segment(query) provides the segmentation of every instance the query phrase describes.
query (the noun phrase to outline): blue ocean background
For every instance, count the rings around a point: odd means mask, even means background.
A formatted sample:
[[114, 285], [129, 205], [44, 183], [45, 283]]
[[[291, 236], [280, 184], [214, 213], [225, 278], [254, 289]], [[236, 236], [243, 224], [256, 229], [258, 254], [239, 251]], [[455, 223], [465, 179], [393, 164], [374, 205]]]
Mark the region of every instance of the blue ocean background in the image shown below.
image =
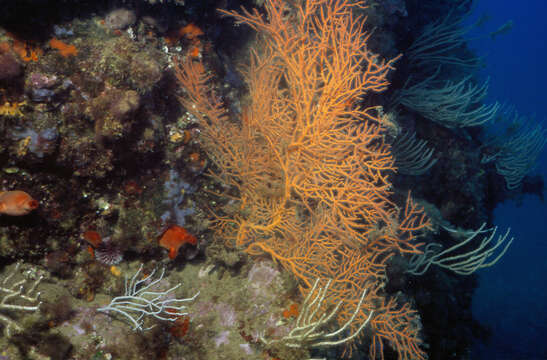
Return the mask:
[[[473, 302], [473, 311], [477, 319], [491, 328], [493, 334], [487, 345], [476, 344], [471, 359], [513, 359], [517, 360], [547, 359], [547, 229], [547, 204], [536, 196], [527, 196], [507, 201], [496, 208], [494, 221], [502, 231], [510, 227], [515, 240], [511, 248], [501, 261], [493, 267], [479, 271], [480, 284]], [[495, 30], [509, 20], [513, 20], [513, 28], [507, 33], [494, 38], [484, 37], [471, 41], [471, 47], [480, 55], [486, 56], [486, 65], [480, 76], [490, 77], [490, 100], [514, 105], [520, 114], [529, 117], [547, 127], [547, 98], [545, 88], [547, 84], [547, 46], [546, 1], [539, 0], [516, 2], [489, 0], [481, 0], [476, 3], [474, 19], [487, 14], [489, 21], [472, 35], [484, 34]], [[532, 175], [537, 173], [547, 180], [547, 152], [545, 148]]]

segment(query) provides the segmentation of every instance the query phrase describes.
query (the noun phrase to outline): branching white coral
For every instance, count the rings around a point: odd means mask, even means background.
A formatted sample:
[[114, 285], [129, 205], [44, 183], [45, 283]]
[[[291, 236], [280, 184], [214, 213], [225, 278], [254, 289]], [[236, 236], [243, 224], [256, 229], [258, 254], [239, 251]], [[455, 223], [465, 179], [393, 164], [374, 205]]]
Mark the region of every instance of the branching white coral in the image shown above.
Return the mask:
[[392, 102], [396, 104], [400, 104], [411, 110], [419, 113], [426, 118], [448, 128], [458, 128], [482, 125], [491, 121], [495, 116], [500, 107], [500, 103], [487, 104], [481, 104], [488, 94], [489, 80], [487, 80], [481, 85], [474, 82], [470, 75], [457, 82], [439, 80], [440, 66], [433, 75], [411, 86], [407, 83], [403, 89], [399, 90]]
[[412, 175], [416, 176], [421, 175], [428, 171], [437, 161], [434, 157], [433, 159], [434, 149], [427, 147], [427, 141], [423, 140], [418, 140], [415, 132], [404, 132], [394, 140], [392, 149], [395, 156], [395, 164], [398, 172], [407, 175]]
[[19, 271], [21, 263], [17, 263], [14, 269], [4, 278], [0, 284], [0, 321], [4, 326], [4, 335], [9, 338], [14, 332], [18, 332], [23, 329], [14, 319], [9, 316], [10, 312], [34, 312], [38, 310], [41, 303], [39, 299], [40, 293], [34, 294], [36, 289], [43, 277], [43, 276], [38, 277], [31, 285], [27, 287], [28, 279], [25, 278], [15, 282], [14, 278]]
[[314, 284], [303, 304], [293, 329], [286, 335], [279, 339], [269, 340], [260, 335], [260, 340], [266, 345], [271, 345], [276, 343], [280, 343], [288, 347], [298, 348], [301, 347], [325, 347], [334, 346], [348, 342], [355, 338], [368, 324], [374, 312], [370, 311], [369, 315], [365, 321], [352, 333], [348, 334], [346, 333], [359, 311], [366, 294], [366, 290], [364, 290], [354, 312], [348, 321], [333, 331], [327, 331], [326, 328], [336, 323], [335, 319], [342, 302], [341, 300], [330, 312], [322, 312], [322, 310], [327, 292], [332, 280], [328, 280], [324, 287], [318, 287], [319, 279], [316, 279]]
[[182, 316], [188, 315], [186, 304], [193, 301], [199, 295], [199, 291], [193, 296], [189, 298], [178, 299], [172, 296], [176, 289], [180, 287], [180, 283], [172, 287], [165, 291], [153, 291], [154, 288], [163, 278], [165, 270], [163, 268], [158, 278], [152, 279], [157, 270], [139, 280], [138, 279], [142, 271], [142, 264], [139, 269], [129, 281], [126, 276], [124, 295], [115, 297], [112, 300], [108, 305], [98, 309], [100, 312], [120, 314], [128, 320], [133, 326], [133, 330], [146, 331], [154, 326], [143, 328], [145, 317], [152, 317], [164, 321], [175, 321]]
[[[426, 246], [424, 252], [420, 254], [415, 254], [410, 260], [409, 267], [406, 272], [416, 275], [422, 275], [428, 270], [431, 265], [436, 265], [442, 268], [450, 270], [460, 275], [469, 275], [480, 269], [492, 266], [497, 263], [506, 252], [512, 243], [513, 238], [508, 239], [510, 228], [503, 234], [498, 236], [497, 240], [494, 242], [497, 230], [497, 227], [491, 228], [486, 228], [486, 223], [483, 223], [480, 228], [474, 231], [465, 231], [443, 227], [455, 236], [465, 238], [450, 248], [444, 249], [442, 245], [437, 243], [431, 243]], [[481, 242], [477, 245], [472, 245], [474, 240], [479, 234], [486, 234]], [[468, 249], [467, 252], [457, 252], [462, 249]]]

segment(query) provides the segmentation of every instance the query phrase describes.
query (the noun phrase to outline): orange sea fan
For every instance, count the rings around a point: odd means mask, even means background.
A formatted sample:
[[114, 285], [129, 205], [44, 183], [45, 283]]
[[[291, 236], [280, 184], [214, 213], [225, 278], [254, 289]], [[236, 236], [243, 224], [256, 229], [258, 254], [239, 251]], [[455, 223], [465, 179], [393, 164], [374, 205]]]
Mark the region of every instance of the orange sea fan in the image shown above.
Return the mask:
[[[214, 216], [219, 236], [252, 255], [269, 255], [299, 280], [304, 296], [308, 293], [316, 279], [333, 281], [325, 297], [326, 307], [341, 303], [338, 318], [339, 325], [353, 320], [352, 328], [358, 328], [370, 313], [387, 314], [381, 307], [386, 301], [382, 288], [387, 280], [385, 273], [386, 261], [396, 253], [417, 252], [416, 233], [426, 228], [428, 224], [422, 209], [408, 200], [406, 209], [402, 214], [391, 197], [389, 173], [395, 170], [390, 148], [383, 140], [384, 124], [377, 106], [361, 108], [358, 101], [369, 93], [384, 91], [388, 85], [387, 75], [396, 59], [382, 60], [368, 50], [363, 18], [353, 16], [353, 8], [364, 7], [364, 2], [308, 0], [294, 4], [278, 0], [266, 0], [266, 17], [257, 12], [221, 12], [258, 31], [262, 43], [249, 55], [249, 67], [243, 72], [249, 89], [249, 100], [238, 122], [231, 121], [212, 88], [211, 78], [202, 63], [186, 59], [179, 62], [175, 72], [187, 94], [180, 99], [187, 109], [199, 119], [205, 146], [220, 172], [210, 175], [234, 189], [230, 196], [233, 203], [223, 216]], [[402, 354], [409, 353], [397, 347], [408, 343], [389, 340], [390, 344]], [[410, 350], [421, 355], [420, 342], [412, 342]], [[352, 317], [358, 303], [362, 305], [357, 317]], [[369, 289], [362, 304], [358, 302], [365, 289]], [[400, 322], [411, 321], [410, 317], [401, 317]], [[386, 332], [394, 330], [388, 326]]]

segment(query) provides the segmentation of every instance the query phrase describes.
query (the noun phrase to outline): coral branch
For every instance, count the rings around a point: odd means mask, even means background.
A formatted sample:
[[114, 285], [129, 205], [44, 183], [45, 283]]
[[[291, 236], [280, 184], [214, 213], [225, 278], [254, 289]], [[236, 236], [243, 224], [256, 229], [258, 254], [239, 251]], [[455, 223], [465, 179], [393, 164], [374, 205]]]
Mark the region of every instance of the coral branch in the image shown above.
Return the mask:
[[120, 296], [114, 297], [111, 302], [107, 305], [98, 309], [100, 312], [120, 314], [128, 320], [133, 326], [133, 330], [138, 330], [143, 331], [151, 329], [154, 325], [149, 327], [143, 327], [145, 318], [150, 317], [165, 321], [176, 321], [179, 317], [188, 315], [186, 303], [191, 302], [199, 295], [199, 290], [193, 297], [180, 299], [171, 297], [175, 290], [182, 284], [178, 284], [165, 291], [156, 291], [152, 290], [163, 278], [165, 270], [163, 268], [158, 278], [153, 279], [156, 270], [142, 279], [138, 280], [142, 270], [142, 264], [139, 269], [130, 280], [125, 279], [125, 288], [124, 295]]
[[3, 312], [10, 312], [8, 311], [19, 312], [34, 312], [38, 310], [41, 303], [39, 299], [40, 293], [34, 293], [37, 287], [43, 278], [43, 276], [38, 277], [27, 289], [26, 286], [29, 280], [25, 279], [17, 281], [12, 280], [19, 272], [21, 263], [17, 263], [13, 270], [3, 279], [0, 285], [0, 296], [2, 297], [0, 301], [0, 321], [4, 326], [4, 336], [9, 337], [15, 332], [22, 331], [22, 327], [13, 319]]
[[341, 301], [331, 310], [327, 312], [322, 311], [325, 305], [325, 297], [332, 280], [328, 280], [324, 287], [318, 287], [319, 279], [316, 279], [315, 283], [304, 301], [300, 312], [293, 329], [287, 335], [280, 339], [267, 340], [262, 335], [260, 339], [264, 344], [269, 345], [280, 343], [288, 347], [301, 347], [305, 346], [314, 347], [324, 347], [333, 346], [346, 343], [357, 337], [362, 330], [367, 326], [374, 312], [370, 311], [368, 317], [360, 324], [358, 328], [349, 335], [345, 336], [345, 332], [350, 326], [359, 312], [367, 291], [364, 290], [352, 315], [347, 321], [334, 331], [328, 332], [324, 329], [334, 321], [343, 301]]
[[[187, 93], [181, 100], [186, 109], [199, 119], [208, 152], [220, 171], [213, 177], [229, 186], [231, 202], [220, 216], [215, 214], [216, 229], [220, 238], [252, 255], [269, 255], [300, 280], [302, 295], [315, 297], [327, 319], [335, 318], [340, 329], [349, 329], [349, 337], [336, 332], [346, 345], [358, 338], [363, 326], [380, 311], [375, 305], [384, 302], [379, 290], [385, 280], [385, 262], [396, 252], [418, 253], [414, 234], [429, 226], [422, 209], [409, 202], [402, 212], [390, 198], [389, 173], [394, 170], [394, 161], [383, 135], [387, 121], [379, 106], [364, 106], [362, 101], [367, 95], [385, 90], [389, 84], [388, 75], [398, 57], [384, 60], [368, 50], [367, 43], [370, 35], [364, 31], [364, 18], [356, 14], [365, 8], [363, 1], [340, 0], [336, 1], [312, 0], [294, 2], [265, 0], [265, 16], [257, 11], [220, 12], [258, 31], [260, 43], [251, 51], [244, 75], [249, 91], [249, 100], [239, 120], [228, 119], [214, 93], [210, 78], [202, 64], [180, 59], [176, 67], [177, 77]], [[292, 336], [294, 341], [309, 344], [339, 344], [339, 340], [325, 339], [314, 341], [324, 335], [320, 318], [302, 317]], [[333, 280], [317, 295], [313, 285], [316, 278]], [[337, 310], [332, 313], [324, 310], [331, 306]]]

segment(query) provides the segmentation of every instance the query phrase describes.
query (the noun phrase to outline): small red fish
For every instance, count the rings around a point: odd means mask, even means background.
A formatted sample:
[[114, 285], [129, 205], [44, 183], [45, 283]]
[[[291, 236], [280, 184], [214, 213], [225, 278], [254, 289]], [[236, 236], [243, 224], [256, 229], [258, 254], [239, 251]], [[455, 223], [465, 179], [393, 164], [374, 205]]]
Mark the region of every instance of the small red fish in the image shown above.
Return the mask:
[[39, 206], [39, 202], [31, 197], [28, 193], [18, 190], [10, 191], [0, 192], [0, 214], [15, 216], [19, 216], [26, 215]]
[[189, 243], [193, 245], [197, 245], [197, 238], [189, 233], [186, 229], [176, 225], [173, 225], [166, 230], [162, 235], [159, 240], [159, 245], [169, 250], [169, 258], [173, 259], [177, 256], [179, 248], [185, 243]]

